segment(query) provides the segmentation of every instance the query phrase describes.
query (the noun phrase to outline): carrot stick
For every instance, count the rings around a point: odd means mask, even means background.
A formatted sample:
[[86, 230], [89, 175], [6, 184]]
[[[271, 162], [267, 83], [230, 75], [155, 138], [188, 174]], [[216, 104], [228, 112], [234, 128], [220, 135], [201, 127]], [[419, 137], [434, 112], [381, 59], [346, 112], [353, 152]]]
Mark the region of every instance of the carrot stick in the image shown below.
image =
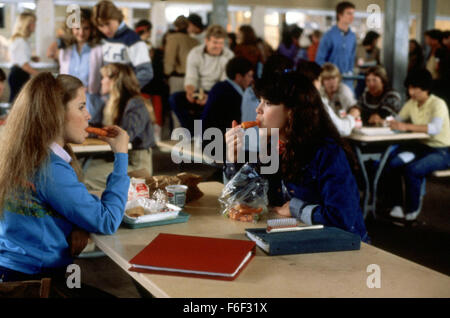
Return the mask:
[[255, 121], [248, 121], [241, 123], [241, 128], [246, 129], [256, 126], [259, 126], [260, 124], [261, 123], [257, 120]]
[[85, 129], [88, 133], [92, 133], [95, 134], [99, 136], [108, 136], [108, 131], [104, 129], [100, 128], [92, 127], [88, 127]]

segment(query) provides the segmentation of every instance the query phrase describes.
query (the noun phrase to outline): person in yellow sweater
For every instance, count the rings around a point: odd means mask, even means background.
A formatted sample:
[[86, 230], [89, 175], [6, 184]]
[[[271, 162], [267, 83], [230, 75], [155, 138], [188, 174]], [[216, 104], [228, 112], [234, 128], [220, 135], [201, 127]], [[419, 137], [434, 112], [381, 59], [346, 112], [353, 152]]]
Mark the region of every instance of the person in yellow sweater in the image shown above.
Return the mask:
[[[411, 145], [400, 146], [392, 153], [384, 173], [393, 179], [388, 183], [391, 196], [396, 201], [390, 215], [396, 218], [403, 218], [409, 221], [415, 220], [420, 212], [422, 198], [425, 188], [425, 177], [434, 171], [448, 169], [450, 165], [450, 133], [449, 112], [445, 101], [431, 94], [432, 76], [428, 70], [424, 69], [409, 73], [405, 83], [411, 98], [404, 106], [394, 121], [390, 121], [390, 128], [400, 131], [423, 132], [429, 134], [429, 138]], [[405, 214], [401, 206], [402, 198], [401, 175], [405, 181]]]

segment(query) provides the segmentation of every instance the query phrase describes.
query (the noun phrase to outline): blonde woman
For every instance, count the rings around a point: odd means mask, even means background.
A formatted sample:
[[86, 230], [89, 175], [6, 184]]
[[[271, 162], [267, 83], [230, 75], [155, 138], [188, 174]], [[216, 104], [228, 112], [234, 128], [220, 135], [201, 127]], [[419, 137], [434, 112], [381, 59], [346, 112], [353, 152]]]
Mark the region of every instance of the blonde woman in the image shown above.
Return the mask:
[[[127, 65], [118, 63], [112, 63], [101, 68], [102, 79], [101, 84], [101, 94], [109, 97], [104, 109], [103, 114], [103, 125], [117, 125], [126, 130], [129, 136], [132, 147], [129, 158], [129, 167], [130, 171], [146, 168], [152, 174], [152, 148], [155, 144], [153, 129], [154, 116], [152, 106], [145, 100], [141, 97], [139, 85], [138, 81], [131, 67]], [[100, 159], [96, 159], [91, 162], [86, 174], [85, 182], [91, 188], [97, 190], [103, 189], [106, 179], [104, 171], [111, 169], [111, 163], [106, 160]]]
[[100, 41], [97, 31], [91, 21], [91, 11], [88, 9], [80, 9], [80, 26], [72, 28], [65, 26], [64, 30], [66, 35], [62, 37], [64, 49], [59, 50], [59, 56], [60, 74], [68, 74], [79, 78], [83, 83], [86, 89], [86, 105], [88, 110], [92, 117], [90, 123], [94, 125], [101, 124], [102, 118], [103, 102], [100, 95], [101, 83], [101, 78], [100, 69], [103, 65], [102, 47], [99, 45]]
[[357, 104], [353, 91], [346, 85], [342, 81], [342, 77], [338, 67], [331, 63], [326, 63], [322, 65], [323, 70], [321, 75], [322, 87], [320, 92], [322, 97], [327, 99], [329, 104], [335, 112], [337, 114], [343, 115], [343, 112], [347, 113], [349, 109]]
[[[72, 293], [67, 287], [65, 277], [67, 266], [73, 263], [73, 257], [83, 249], [87, 240], [86, 233], [76, 229], [94, 233], [111, 234], [115, 232], [121, 223], [128, 194], [129, 179], [127, 175], [128, 149], [128, 134], [118, 126], [107, 127], [115, 137], [102, 139], [109, 143], [115, 155], [115, 164], [101, 199], [89, 193], [84, 184], [79, 181], [77, 164], [69, 143], [81, 144], [88, 135], [86, 129], [90, 116], [85, 107], [86, 99], [82, 82], [71, 75], [59, 75], [56, 79], [50, 72], [43, 72], [32, 78], [24, 87], [17, 97], [3, 132], [0, 147], [0, 184], [9, 186], [0, 186], [0, 279], [5, 282], [39, 279], [43, 277], [52, 277], [52, 287], [59, 289], [59, 294]], [[84, 292], [88, 289], [82, 288], [78, 290]]]
[[9, 53], [12, 66], [8, 80], [10, 87], [10, 96], [9, 101], [12, 102], [22, 87], [29, 79], [31, 75], [35, 75], [39, 72], [30, 66], [32, 58], [32, 53], [30, 44], [28, 43], [28, 39], [35, 30], [36, 24], [36, 16], [30, 12], [24, 12], [19, 15], [14, 27], [9, 49]]

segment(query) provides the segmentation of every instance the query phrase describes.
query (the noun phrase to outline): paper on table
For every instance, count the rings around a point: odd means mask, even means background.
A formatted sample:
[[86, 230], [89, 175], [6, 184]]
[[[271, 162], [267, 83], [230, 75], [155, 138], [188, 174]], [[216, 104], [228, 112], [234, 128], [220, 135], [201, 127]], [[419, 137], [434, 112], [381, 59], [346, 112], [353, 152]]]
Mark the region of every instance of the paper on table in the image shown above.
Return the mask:
[[360, 134], [370, 136], [387, 135], [391, 135], [395, 133], [390, 127], [361, 127], [363, 128], [355, 129], [355, 132]]

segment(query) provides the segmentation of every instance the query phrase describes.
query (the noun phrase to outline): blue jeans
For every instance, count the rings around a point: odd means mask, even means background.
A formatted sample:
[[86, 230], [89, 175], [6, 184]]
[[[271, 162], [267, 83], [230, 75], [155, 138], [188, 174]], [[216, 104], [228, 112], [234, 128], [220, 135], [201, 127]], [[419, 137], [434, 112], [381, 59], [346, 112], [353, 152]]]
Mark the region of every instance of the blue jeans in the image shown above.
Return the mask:
[[[394, 201], [394, 205], [402, 206], [403, 196], [401, 177], [403, 177], [405, 182], [405, 191], [404, 195], [405, 203], [405, 212], [406, 214], [415, 212], [419, 210], [421, 199], [424, 194], [425, 178], [433, 172], [437, 170], [444, 170], [450, 168], [450, 148], [435, 148], [427, 146], [423, 144], [415, 144], [417, 145], [400, 146], [392, 152], [383, 173], [387, 176], [389, 182], [386, 182], [387, 189]], [[401, 154], [406, 152], [411, 152], [415, 157], [410, 161], [406, 159]]]

